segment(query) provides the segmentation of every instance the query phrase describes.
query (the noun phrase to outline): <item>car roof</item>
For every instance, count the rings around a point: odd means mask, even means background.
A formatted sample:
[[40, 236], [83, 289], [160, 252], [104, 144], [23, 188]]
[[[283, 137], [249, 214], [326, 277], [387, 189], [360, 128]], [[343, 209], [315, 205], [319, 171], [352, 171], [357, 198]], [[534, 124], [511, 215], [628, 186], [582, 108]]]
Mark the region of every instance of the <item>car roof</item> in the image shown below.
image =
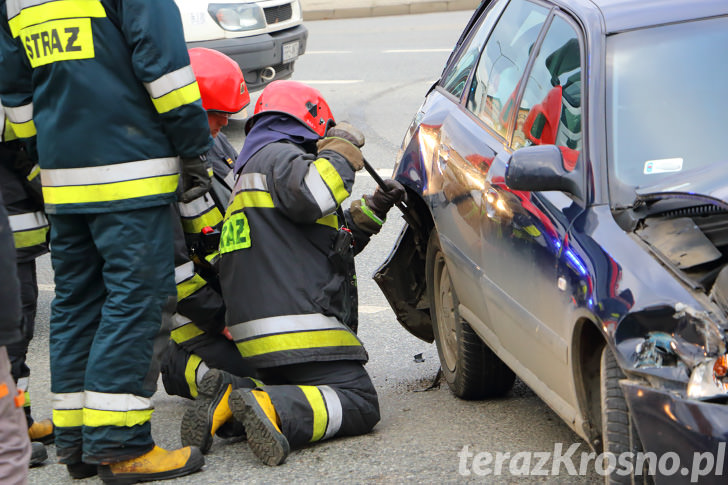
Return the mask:
[[607, 34], [644, 27], [717, 16], [728, 15], [728, 1], [724, 0], [570, 0], [563, 3], [571, 6], [588, 3], [595, 5], [601, 12], [605, 22]]

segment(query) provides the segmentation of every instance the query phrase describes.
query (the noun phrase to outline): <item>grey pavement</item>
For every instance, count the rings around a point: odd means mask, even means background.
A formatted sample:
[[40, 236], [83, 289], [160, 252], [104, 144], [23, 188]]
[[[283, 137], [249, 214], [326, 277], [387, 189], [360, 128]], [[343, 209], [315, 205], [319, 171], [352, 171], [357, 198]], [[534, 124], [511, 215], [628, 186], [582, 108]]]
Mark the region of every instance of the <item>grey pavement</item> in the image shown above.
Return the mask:
[[412, 14], [465, 10], [472, 10], [480, 4], [481, 0], [300, 0], [304, 20], [312, 20], [333, 19]]

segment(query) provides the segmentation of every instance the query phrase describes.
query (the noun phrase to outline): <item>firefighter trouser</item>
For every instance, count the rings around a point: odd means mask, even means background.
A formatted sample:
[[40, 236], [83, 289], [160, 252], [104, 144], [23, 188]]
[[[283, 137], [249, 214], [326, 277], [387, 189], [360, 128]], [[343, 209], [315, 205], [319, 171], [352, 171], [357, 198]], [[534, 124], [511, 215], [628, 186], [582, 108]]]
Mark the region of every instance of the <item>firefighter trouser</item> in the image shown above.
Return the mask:
[[168, 205], [130, 211], [94, 214], [51, 215], [51, 257], [55, 273], [55, 297], [51, 310], [50, 333], [51, 385], [57, 454], [61, 463], [74, 463], [82, 460], [88, 463], [113, 462], [140, 456], [153, 448], [150, 419], [153, 409], [150, 398], [155, 393], [160, 363], [152, 354], [169, 339], [169, 318], [163, 326], [162, 309], [171, 301], [176, 301], [171, 212]]
[[315, 362], [262, 369], [258, 372], [265, 385], [261, 389], [269, 394], [281, 422], [281, 430], [288, 440], [291, 447], [297, 447], [305, 444], [335, 437], [359, 435], [368, 433], [380, 419], [378, 398], [372, 382], [362, 363], [354, 361], [334, 361], [330, 362]]
[[207, 370], [211, 368], [220, 369], [239, 377], [255, 377], [255, 370], [244, 362], [235, 344], [220, 334], [215, 336], [205, 333], [180, 344], [170, 340], [162, 364], [162, 376], [165, 389], [168, 394], [192, 399], [197, 397], [197, 386]]
[[31, 448], [25, 420], [22, 412], [17, 406], [15, 399], [18, 395], [11, 375], [9, 358], [5, 347], [0, 345], [0, 477], [4, 485], [19, 485], [27, 483], [28, 465], [31, 453]]
[[23, 340], [7, 346], [7, 351], [10, 359], [12, 376], [18, 388], [25, 393], [25, 400], [24, 409], [28, 427], [34, 423], [31, 416], [30, 399], [28, 389], [30, 370], [26, 362], [28, 347], [32, 338], [33, 338], [37, 305], [38, 291], [35, 259], [27, 262], [17, 263], [17, 269], [20, 286], [22, 309], [22, 326]]

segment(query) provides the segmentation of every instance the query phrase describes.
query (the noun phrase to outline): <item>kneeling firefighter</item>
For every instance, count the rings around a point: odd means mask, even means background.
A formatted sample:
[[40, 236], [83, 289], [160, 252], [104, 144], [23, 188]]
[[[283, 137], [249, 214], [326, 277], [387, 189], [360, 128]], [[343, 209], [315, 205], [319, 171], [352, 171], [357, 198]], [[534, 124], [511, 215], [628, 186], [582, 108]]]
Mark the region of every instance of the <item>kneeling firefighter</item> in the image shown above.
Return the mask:
[[[229, 57], [217, 51], [203, 48], [189, 49], [190, 62], [199, 86], [203, 105], [207, 114], [214, 145], [205, 155], [212, 187], [188, 202], [179, 202], [174, 209], [180, 223], [175, 226], [175, 273], [178, 297], [176, 312], [172, 317], [171, 339], [163, 359], [161, 370], [166, 393], [193, 399], [206, 391], [198, 386], [207, 372], [212, 368], [222, 369], [236, 376], [253, 376], [254, 369], [244, 362], [234, 343], [226, 336], [224, 319], [225, 307], [220, 291], [217, 268], [219, 261], [218, 245], [225, 207], [229, 201], [233, 186], [233, 166], [237, 153], [220, 129], [227, 124], [230, 116], [243, 110], [249, 103], [250, 99], [240, 67]], [[202, 444], [201, 450], [206, 453], [212, 441], [212, 435], [195, 439]], [[231, 425], [217, 431], [226, 437], [236, 433]], [[182, 435], [186, 436], [191, 430], [183, 428]]]
[[369, 357], [356, 335], [357, 309], [354, 255], [365, 247], [371, 235], [379, 231], [389, 208], [404, 197], [404, 188], [395, 181], [386, 181], [388, 189], [354, 201], [348, 210], [342, 211], [340, 205], [351, 193], [355, 172], [364, 166], [360, 146], [364, 145], [364, 135], [348, 123], [337, 124], [327, 103], [317, 90], [296, 81], [275, 81], [266, 87], [257, 101], [254, 115], [246, 124], [247, 138], [235, 166], [237, 177], [232, 204], [227, 209], [220, 242], [222, 295], [227, 304], [227, 324], [243, 360], [256, 368], [265, 385], [246, 389], [224, 372], [211, 372], [202, 380], [206, 388], [217, 390], [199, 403], [197, 415], [185, 417], [210, 432], [230, 418], [243, 422], [251, 450], [267, 465], [278, 465], [286, 459], [291, 447], [338, 436], [360, 435], [369, 432], [380, 419], [377, 394], [364, 366]]

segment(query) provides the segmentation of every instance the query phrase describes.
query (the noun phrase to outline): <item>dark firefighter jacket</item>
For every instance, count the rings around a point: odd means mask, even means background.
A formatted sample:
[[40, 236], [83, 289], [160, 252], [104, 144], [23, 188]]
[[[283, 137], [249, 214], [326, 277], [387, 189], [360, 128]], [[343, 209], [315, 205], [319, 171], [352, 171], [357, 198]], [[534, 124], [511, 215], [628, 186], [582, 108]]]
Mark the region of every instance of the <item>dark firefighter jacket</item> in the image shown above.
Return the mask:
[[20, 294], [16, 263], [15, 251], [13, 245], [13, 240], [6, 211], [3, 202], [2, 194], [0, 191], [0, 275], [4, 275], [0, 281], [0, 320], [0, 347], [20, 341], [22, 337], [21, 328], [22, 320]]
[[355, 173], [344, 157], [335, 151], [326, 148], [317, 154], [307, 152], [299, 145], [284, 141], [267, 144], [249, 159], [236, 181], [234, 198], [227, 210], [220, 243], [221, 260], [220, 278], [227, 309], [227, 324], [243, 358], [255, 367], [267, 367], [317, 361], [352, 360], [367, 361], [367, 352], [349, 326], [356, 327], [356, 284], [352, 249], [348, 244], [342, 256], [333, 253], [340, 226], [348, 223], [353, 234], [357, 252], [364, 247], [373, 231], [366, 231], [352, 221], [353, 213], [336, 211], [350, 193]]
[[59, 214], [121, 211], [173, 202], [178, 182], [179, 156], [192, 157], [205, 153], [212, 143], [196, 80], [190, 65], [181, 27], [160, 29], [155, 22], [157, 18], [180, 15], [174, 0], [55, 0], [40, 2], [36, 0], [0, 0], [0, 95], [7, 116], [16, 134], [26, 142], [32, 156], [37, 146], [46, 212]]
[[[218, 334], [223, 330], [225, 308], [220, 291], [217, 269], [219, 259], [218, 244], [219, 232], [222, 227], [224, 209], [228, 202], [233, 189], [232, 165], [237, 155], [223, 133], [219, 133], [212, 148], [208, 152], [206, 156], [212, 178], [212, 186], [210, 191], [202, 196], [187, 203], [178, 202], [178, 210], [181, 222], [175, 235], [175, 273], [178, 297], [177, 312], [174, 316], [171, 338], [180, 345], [204, 333]], [[202, 231], [207, 226], [215, 230], [217, 235], [205, 236]]]
[[[48, 251], [48, 237], [49, 229], [48, 222], [43, 211], [43, 203], [40, 191], [39, 169], [28, 157], [21, 142], [14, 135], [11, 127], [7, 126], [0, 134], [0, 190], [2, 190], [14, 240], [17, 256], [19, 262], [26, 262], [34, 259]], [[5, 125], [2, 107], [0, 104], [0, 126]]]

